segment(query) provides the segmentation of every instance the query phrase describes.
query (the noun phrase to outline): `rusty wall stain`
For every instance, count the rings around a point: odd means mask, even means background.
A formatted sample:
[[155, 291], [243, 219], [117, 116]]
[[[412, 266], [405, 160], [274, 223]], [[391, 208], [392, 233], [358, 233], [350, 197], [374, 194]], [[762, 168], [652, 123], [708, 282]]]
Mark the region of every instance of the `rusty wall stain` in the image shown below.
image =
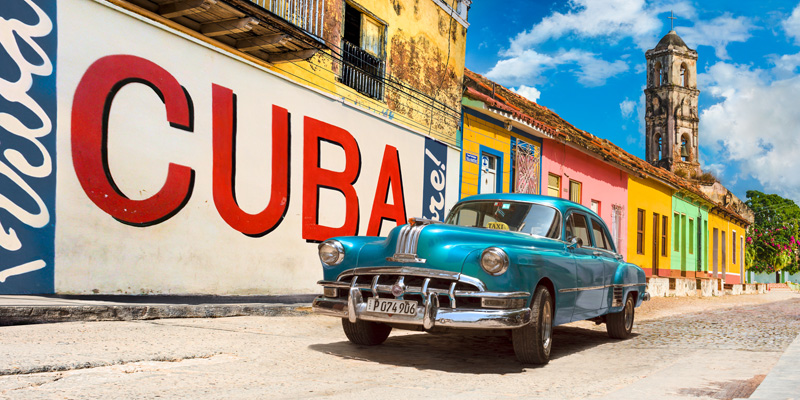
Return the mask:
[[[343, 18], [344, 0], [327, 0], [325, 3], [325, 13], [323, 39], [330, 48], [338, 52], [340, 48]], [[329, 60], [331, 69], [335, 74], [339, 74], [339, 63], [333, 62], [330, 61], [330, 57], [318, 57], [319, 60]]]
[[[446, 50], [439, 47], [424, 35], [410, 37], [399, 29], [391, 39], [389, 64], [392, 72], [392, 78], [398, 80], [427, 94], [455, 110], [460, 108], [461, 85], [460, 78], [456, 72], [456, 66], [454, 62], [448, 62]], [[386, 98], [388, 107], [396, 112], [404, 114], [417, 121], [431, 126], [433, 130], [441, 132], [454, 132], [458, 129], [456, 120], [445, 117], [442, 113], [426, 108], [424, 113], [414, 110], [420, 107], [410, 107], [409, 102], [419, 101], [412, 98], [408, 98], [397, 92], [387, 91]]]

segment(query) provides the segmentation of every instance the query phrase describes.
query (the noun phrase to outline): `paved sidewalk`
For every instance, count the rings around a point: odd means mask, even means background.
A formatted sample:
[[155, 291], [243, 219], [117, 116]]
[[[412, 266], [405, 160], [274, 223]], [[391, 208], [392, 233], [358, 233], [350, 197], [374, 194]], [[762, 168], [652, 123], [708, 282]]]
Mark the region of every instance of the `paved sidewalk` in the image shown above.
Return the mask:
[[749, 399], [765, 400], [800, 399], [800, 377], [798, 377], [797, 366], [800, 365], [800, 335], [799, 335], [786, 350], [777, 363], [762, 382]]
[[209, 318], [243, 316], [301, 315], [310, 312], [310, 303], [316, 295], [258, 296], [179, 296], [157, 295], [140, 296], [124, 295], [44, 295], [40, 296], [20, 295], [0, 295], [0, 326], [75, 321], [112, 321], [145, 320], [167, 318]]

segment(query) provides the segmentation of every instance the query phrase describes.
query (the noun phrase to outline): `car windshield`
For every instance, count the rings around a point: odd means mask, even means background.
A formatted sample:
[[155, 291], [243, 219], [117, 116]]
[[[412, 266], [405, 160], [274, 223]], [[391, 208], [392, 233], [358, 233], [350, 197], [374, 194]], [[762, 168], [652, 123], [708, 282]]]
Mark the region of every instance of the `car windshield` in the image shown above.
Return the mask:
[[560, 220], [558, 214], [554, 208], [538, 204], [508, 201], [471, 201], [457, 204], [447, 217], [446, 224], [475, 227], [527, 233], [533, 235], [558, 239], [560, 231]]

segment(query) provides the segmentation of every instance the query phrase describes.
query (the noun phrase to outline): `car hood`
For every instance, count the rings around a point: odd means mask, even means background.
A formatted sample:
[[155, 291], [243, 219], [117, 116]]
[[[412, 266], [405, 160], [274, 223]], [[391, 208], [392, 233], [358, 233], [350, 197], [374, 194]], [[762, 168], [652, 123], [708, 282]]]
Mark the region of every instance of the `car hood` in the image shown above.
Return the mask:
[[[551, 239], [538, 238], [524, 233], [441, 224], [431, 224], [420, 228], [415, 244], [407, 242], [415, 239], [408, 234], [409, 226], [405, 225], [394, 228], [386, 240], [364, 244], [358, 258], [358, 267], [409, 266], [455, 272], [461, 272], [467, 257], [477, 258], [485, 248], [493, 246], [511, 248], [553, 247], [557, 242]], [[405, 249], [415, 249], [416, 261], [409, 260], [403, 261], [390, 260], [400, 248], [401, 252]]]

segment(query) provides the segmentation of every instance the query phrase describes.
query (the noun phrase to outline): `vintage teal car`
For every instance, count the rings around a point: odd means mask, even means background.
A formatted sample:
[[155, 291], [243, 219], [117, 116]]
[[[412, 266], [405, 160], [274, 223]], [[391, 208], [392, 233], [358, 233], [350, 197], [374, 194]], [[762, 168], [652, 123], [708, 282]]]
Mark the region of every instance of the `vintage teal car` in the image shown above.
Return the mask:
[[503, 330], [509, 332], [517, 358], [524, 363], [544, 364], [549, 361], [554, 326], [586, 319], [606, 324], [609, 337], [623, 339], [630, 335], [634, 320], [634, 308], [649, 299], [643, 269], [622, 260], [602, 219], [584, 206], [560, 198], [521, 194], [485, 194], [465, 198], [454, 206], [444, 223], [412, 218], [408, 224], [394, 228], [387, 238], [365, 237], [336, 237], [321, 243], [318, 248], [325, 279], [318, 282], [323, 288], [323, 295], [313, 301], [313, 312], [341, 318], [344, 332], [351, 343], [373, 345], [384, 343], [392, 328], [432, 331], [445, 331], [462, 329]]

